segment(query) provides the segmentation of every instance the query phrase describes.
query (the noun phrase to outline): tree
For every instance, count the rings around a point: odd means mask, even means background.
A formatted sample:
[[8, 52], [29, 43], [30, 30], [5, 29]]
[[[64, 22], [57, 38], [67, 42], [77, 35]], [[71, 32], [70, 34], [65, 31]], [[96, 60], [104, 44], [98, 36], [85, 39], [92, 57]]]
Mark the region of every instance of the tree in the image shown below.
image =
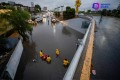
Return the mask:
[[114, 9], [112, 11], [112, 16], [117, 16], [117, 13], [116, 15], [117, 11], [118, 10]]
[[60, 12], [54, 12], [54, 13], [56, 17], [60, 17]]
[[107, 15], [110, 16], [111, 16], [111, 10], [107, 10]]
[[72, 8], [68, 6], [66, 7], [66, 11]]
[[11, 5], [9, 3], [3, 2], [0, 4], [4, 6]]
[[120, 10], [120, 2], [119, 5], [118, 4], [117, 10]]
[[74, 8], [70, 8], [69, 5], [67, 8], [66, 6], [66, 11], [63, 12], [63, 15], [64, 19], [68, 19], [76, 17], [75, 16], [75, 9]]
[[37, 4], [36, 6], [35, 4], [35, 12], [40, 12], [41, 11], [41, 7]]
[[102, 15], [106, 16], [107, 14], [107, 10], [105, 9], [103, 9], [101, 13], [101, 15]]
[[3, 31], [7, 29], [8, 27], [9, 26], [10, 26], [8, 21], [5, 19], [1, 19], [0, 17], [0, 31]]
[[4, 14], [3, 18], [7, 19], [10, 24], [11, 25], [12, 25], [14, 30], [18, 32], [23, 38], [25, 41], [28, 37], [26, 33], [28, 31], [32, 31], [32, 29], [31, 25], [27, 22], [30, 17], [29, 13], [25, 11], [19, 10], [14, 10], [16, 11], [12, 11], [8, 13]]
[[13, 11], [15, 10], [15, 7], [13, 6], [6, 6], [6, 9], [9, 9]]
[[10, 24], [6, 18], [8, 17], [4, 18], [3, 19], [4, 15], [2, 14], [0, 14], [0, 32], [4, 33], [8, 30], [12, 28]]
[[12, 11], [10, 14], [9, 22], [10, 22], [12, 26], [13, 24], [14, 29], [17, 30], [20, 35], [25, 39], [27, 38], [27, 36], [25, 32], [27, 31], [31, 31], [32, 29], [32, 28], [28, 22], [27, 22], [30, 17], [29, 13], [25, 11], [21, 11], [17, 10], [18, 11]]
[[87, 13], [90, 13], [91, 11], [92, 10], [87, 10]]

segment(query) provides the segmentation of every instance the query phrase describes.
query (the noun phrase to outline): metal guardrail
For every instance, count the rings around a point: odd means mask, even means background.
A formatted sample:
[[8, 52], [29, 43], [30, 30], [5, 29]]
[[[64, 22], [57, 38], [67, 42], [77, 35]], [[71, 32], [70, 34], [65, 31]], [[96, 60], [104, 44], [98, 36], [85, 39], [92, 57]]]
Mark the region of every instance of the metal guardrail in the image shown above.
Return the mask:
[[[68, 69], [65, 74], [63, 78], [63, 80], [72, 80], [73, 78], [78, 64], [83, 50], [85, 46], [86, 41], [89, 33], [91, 30], [92, 26], [92, 22], [93, 22], [92, 18], [88, 17], [87, 17], [90, 21], [91, 19], [91, 22], [84, 37], [82, 41], [82, 44], [80, 45], [79, 46], [71, 62], [69, 67], [68, 68]], [[85, 18], [86, 18], [86, 17], [85, 16]]]

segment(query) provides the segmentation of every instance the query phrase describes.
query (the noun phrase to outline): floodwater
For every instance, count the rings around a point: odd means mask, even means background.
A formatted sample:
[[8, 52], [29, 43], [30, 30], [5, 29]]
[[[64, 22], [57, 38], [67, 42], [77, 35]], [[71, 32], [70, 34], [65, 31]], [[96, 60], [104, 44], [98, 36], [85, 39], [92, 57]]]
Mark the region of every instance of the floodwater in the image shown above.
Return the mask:
[[96, 20], [97, 26], [97, 31], [95, 35], [94, 50], [92, 63], [92, 67], [93, 65], [92, 69], [96, 70], [96, 75], [91, 75], [91, 80], [120, 80], [120, 19], [116, 18], [107, 17], [103, 17], [102, 21], [99, 24], [99, 21], [100, 17], [97, 17], [97, 16], [93, 18]]
[[[30, 60], [25, 61], [22, 59], [22, 63], [19, 63], [22, 65], [19, 65], [17, 73], [15, 80], [16, 78], [16, 80], [20, 78], [20, 76], [21, 76], [23, 80], [62, 80], [63, 77], [67, 69], [63, 65], [63, 59], [67, 58], [69, 61], [70, 63], [75, 53], [77, 48], [76, 44], [78, 39], [82, 39], [84, 35], [84, 34], [78, 31], [74, 30], [75, 27], [78, 29], [81, 29], [82, 21], [85, 21], [85, 19], [82, 19], [78, 18], [65, 21], [61, 21], [55, 24], [52, 24], [50, 20], [52, 19], [48, 18], [44, 18], [43, 21], [43, 23], [38, 23], [38, 25], [33, 27], [33, 29], [32, 36], [30, 40], [30, 45], [28, 45], [33, 47], [25, 47], [27, 48], [23, 50], [27, 50], [26, 49], [31, 53], [22, 52], [25, 53], [22, 55], [27, 55], [25, 59], [25, 56], [24, 59], [26, 60], [26, 58], [30, 58], [28, 59]], [[40, 50], [44, 51], [42, 52], [49, 55], [52, 59], [51, 63], [49, 64], [45, 61], [42, 60], [39, 56], [39, 52]], [[58, 48], [60, 50], [60, 54], [59, 57], [56, 57], [55, 53], [55, 49]], [[26, 63], [23, 70], [23, 74], [19, 74], [21, 70], [22, 73], [21, 67], [24, 62], [27, 62]], [[31, 61], [34, 59], [38, 60], [35, 62]], [[79, 21], [79, 23], [75, 23], [78, 21]], [[74, 24], [75, 26], [70, 26]], [[31, 55], [31, 57], [28, 56]]]

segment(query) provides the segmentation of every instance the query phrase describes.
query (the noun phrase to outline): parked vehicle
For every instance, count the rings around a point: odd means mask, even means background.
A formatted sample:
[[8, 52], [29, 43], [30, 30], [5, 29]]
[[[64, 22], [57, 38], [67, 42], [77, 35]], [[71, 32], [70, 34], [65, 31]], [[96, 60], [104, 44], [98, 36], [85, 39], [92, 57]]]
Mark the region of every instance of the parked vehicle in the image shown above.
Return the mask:
[[77, 15], [79, 16], [84, 16], [84, 13], [80, 13], [80, 14]]

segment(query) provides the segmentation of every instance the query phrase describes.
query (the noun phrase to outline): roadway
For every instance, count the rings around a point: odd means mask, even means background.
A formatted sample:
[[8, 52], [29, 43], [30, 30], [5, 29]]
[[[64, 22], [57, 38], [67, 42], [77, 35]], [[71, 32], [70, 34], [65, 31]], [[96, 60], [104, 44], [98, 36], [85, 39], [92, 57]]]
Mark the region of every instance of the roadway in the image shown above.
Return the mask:
[[[40, 80], [62, 80], [63, 77], [67, 69], [63, 67], [63, 63], [62, 62], [64, 58], [66, 58], [71, 62], [72, 59], [74, 54], [75, 53], [77, 48], [76, 44], [78, 39], [82, 39], [84, 35], [84, 31], [80, 32], [81, 31], [77, 31], [76, 32], [75, 27], [78, 29], [81, 29], [82, 21], [86, 21], [87, 20], [78, 18], [69, 20], [54, 24], [51, 23], [50, 18], [44, 18], [43, 21], [43, 23], [38, 23], [38, 25], [36, 26], [34, 26], [32, 36], [30, 39], [30, 43], [24, 43], [24, 49], [23, 53], [17, 73], [15, 78], [16, 80], [20, 79], [27, 80], [35, 80], [33, 79]], [[42, 52], [48, 54], [51, 56], [52, 60], [51, 64], [49, 64], [44, 61], [43, 62], [39, 56], [39, 51], [42, 50], [44, 51]], [[56, 48], [59, 48], [60, 50], [60, 56], [56, 58], [55, 51]], [[38, 62], [34, 62], [31, 60], [36, 59], [37, 61]], [[82, 30], [84, 30], [83, 28]]]
[[100, 24], [99, 23], [99, 18], [101, 17], [94, 17], [95, 21], [96, 19], [97, 27], [97, 32], [95, 34], [94, 49], [92, 63], [92, 69], [95, 69], [96, 71], [96, 75], [92, 75], [91, 73], [91, 80], [120, 80], [120, 19], [116, 18], [107, 17], [103, 17], [103, 18]]

